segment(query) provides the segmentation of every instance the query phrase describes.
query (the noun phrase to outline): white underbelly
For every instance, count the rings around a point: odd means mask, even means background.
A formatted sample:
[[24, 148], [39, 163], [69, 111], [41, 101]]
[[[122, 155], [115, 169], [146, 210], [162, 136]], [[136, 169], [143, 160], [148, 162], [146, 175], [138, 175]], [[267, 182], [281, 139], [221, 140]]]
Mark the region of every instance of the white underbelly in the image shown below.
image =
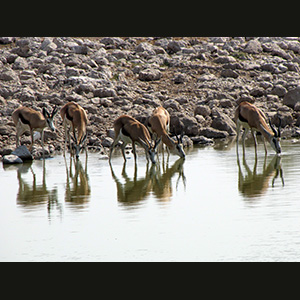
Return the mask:
[[240, 124], [240, 127], [242, 127], [246, 129], [250, 129], [254, 131], [259, 131], [254, 127], [250, 127], [248, 123], [247, 122], [243, 122], [238, 119], [238, 123]]
[[71, 121], [65, 117], [63, 122], [64, 124], [64, 126], [70, 126], [72, 129], [73, 126], [72, 121]]

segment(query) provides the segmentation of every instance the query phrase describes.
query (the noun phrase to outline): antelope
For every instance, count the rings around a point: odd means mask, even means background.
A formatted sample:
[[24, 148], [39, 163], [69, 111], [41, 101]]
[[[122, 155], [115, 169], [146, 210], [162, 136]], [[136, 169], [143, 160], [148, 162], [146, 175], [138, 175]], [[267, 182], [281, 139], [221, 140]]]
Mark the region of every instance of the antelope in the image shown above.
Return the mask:
[[23, 106], [21, 106], [13, 112], [12, 117], [14, 123], [16, 127], [16, 147], [19, 147], [20, 136], [26, 132], [26, 131], [30, 131], [31, 137], [31, 144], [29, 148], [31, 152], [35, 140], [41, 135], [41, 141], [43, 152], [43, 158], [44, 156], [44, 129], [48, 127], [54, 132], [55, 128], [53, 121], [54, 117], [58, 111], [57, 107], [55, 106], [51, 114], [43, 106], [42, 113], [31, 108]]
[[[61, 117], [63, 120], [65, 138], [64, 151], [65, 156], [66, 149], [67, 139], [69, 140], [69, 144], [71, 155], [73, 155], [72, 147], [74, 148], [76, 157], [78, 160], [80, 151], [84, 148], [86, 149], [85, 143], [87, 136], [87, 131], [86, 131], [88, 119], [87, 120], [87, 115], [84, 109], [78, 104], [74, 102], [68, 102], [61, 108], [60, 113]], [[70, 130], [74, 131], [73, 132], [73, 136], [70, 135]], [[71, 146], [71, 137], [74, 143]], [[68, 125], [70, 125], [70, 129], [68, 131]], [[75, 129], [77, 129], [77, 137], [76, 133]], [[86, 154], [87, 157], [87, 151]]]
[[162, 142], [167, 146], [168, 155], [170, 153], [169, 149], [174, 150], [175, 150], [175, 152], [179, 157], [183, 158], [185, 157], [185, 153], [182, 148], [182, 137], [178, 137], [176, 134], [177, 141], [172, 140], [168, 134], [169, 130], [170, 120], [170, 116], [168, 112], [165, 108], [161, 107], [158, 107], [154, 109], [154, 110], [148, 121], [148, 126], [151, 133], [156, 134], [157, 138], [161, 138]]
[[122, 115], [114, 121], [114, 126], [115, 136], [113, 144], [111, 145], [110, 152], [109, 162], [111, 162], [112, 153], [114, 148], [120, 140], [124, 141], [121, 147], [123, 157], [125, 162], [126, 162], [125, 152], [125, 148], [128, 143], [132, 144], [134, 158], [136, 163], [137, 158], [135, 144], [137, 143], [144, 148], [147, 160], [149, 163], [149, 156], [152, 163], [154, 164], [156, 163], [155, 158], [156, 153], [156, 149], [160, 141], [159, 139], [155, 141], [154, 146], [152, 143], [149, 131], [144, 125], [134, 118], [127, 115]]
[[274, 151], [278, 154], [282, 153], [281, 152], [280, 139], [280, 135], [281, 119], [279, 119], [279, 123], [278, 130], [272, 125], [270, 119], [269, 120], [270, 129], [266, 122], [267, 119], [264, 113], [258, 108], [254, 105], [247, 102], [241, 102], [237, 108], [235, 112], [235, 121], [237, 125], [237, 136], [236, 149], [238, 154], [238, 142], [240, 131], [241, 126], [245, 128], [242, 138], [243, 146], [243, 150], [245, 154], [245, 138], [250, 128], [254, 140], [255, 150], [255, 154], [257, 154], [257, 142], [256, 137], [254, 131], [260, 132], [262, 134], [264, 143], [265, 153], [267, 156], [267, 149], [265, 139], [269, 142]]

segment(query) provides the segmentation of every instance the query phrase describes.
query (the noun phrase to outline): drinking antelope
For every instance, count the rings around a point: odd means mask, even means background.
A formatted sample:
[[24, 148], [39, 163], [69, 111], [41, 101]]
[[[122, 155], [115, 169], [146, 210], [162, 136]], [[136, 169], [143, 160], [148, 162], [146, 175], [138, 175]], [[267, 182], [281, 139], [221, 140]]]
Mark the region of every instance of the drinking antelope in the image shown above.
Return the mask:
[[155, 157], [156, 153], [156, 149], [160, 141], [160, 140], [155, 141], [154, 146], [152, 143], [149, 131], [144, 125], [134, 118], [127, 115], [123, 115], [115, 120], [114, 125], [115, 136], [114, 141], [110, 149], [110, 155], [109, 162], [111, 162], [112, 153], [114, 148], [120, 140], [124, 141], [121, 147], [123, 157], [126, 163], [125, 148], [128, 143], [132, 144], [133, 151], [135, 162], [137, 157], [136, 152], [135, 144], [137, 143], [141, 145], [145, 150], [147, 161], [149, 161], [149, 156], [152, 163], [156, 164]]
[[154, 109], [154, 110], [148, 121], [148, 126], [151, 132], [157, 136], [157, 138], [161, 138], [162, 141], [167, 147], [168, 154], [170, 154], [169, 149], [174, 150], [176, 154], [182, 158], [186, 157], [185, 156], [185, 153], [182, 148], [182, 138], [176, 135], [177, 141], [173, 141], [168, 134], [170, 122], [170, 116], [168, 112], [165, 108], [161, 107], [158, 107]]
[[26, 131], [30, 131], [31, 137], [31, 144], [28, 150], [32, 151], [32, 149], [34, 142], [37, 138], [34, 134], [35, 131], [41, 134], [41, 141], [43, 152], [43, 158], [44, 156], [44, 129], [48, 127], [53, 131], [55, 131], [55, 128], [53, 122], [54, 117], [58, 110], [55, 105], [51, 114], [43, 106], [42, 113], [33, 109], [28, 107], [21, 106], [13, 112], [12, 117], [14, 123], [16, 127], [16, 148], [19, 144], [20, 136], [26, 132]]
[[[65, 138], [64, 151], [65, 156], [66, 149], [67, 139], [69, 140], [69, 144], [71, 155], [73, 155], [72, 148], [74, 148], [75, 152], [76, 158], [79, 158], [80, 151], [84, 148], [86, 149], [85, 142], [87, 137], [87, 133], [86, 131], [88, 119], [87, 120], [87, 115], [84, 109], [78, 104], [74, 102], [68, 102], [61, 108], [60, 113], [63, 120]], [[73, 132], [73, 136], [70, 135], [70, 130], [74, 131]], [[71, 137], [74, 143], [72, 147], [71, 142]], [[70, 125], [70, 129], [68, 131], [68, 125]], [[77, 137], [76, 133], [75, 129], [77, 129]], [[87, 156], [87, 151], [86, 154]]]
[[245, 138], [250, 128], [254, 140], [255, 148], [255, 154], [257, 154], [257, 142], [254, 130], [261, 133], [263, 137], [265, 152], [267, 155], [267, 149], [265, 139], [269, 142], [272, 147], [277, 154], [281, 153], [280, 139], [280, 135], [281, 119], [277, 130], [274, 128], [269, 119], [270, 129], [266, 122], [267, 119], [264, 113], [258, 108], [254, 105], [247, 102], [241, 102], [237, 108], [235, 114], [235, 121], [237, 125], [237, 137], [236, 148], [238, 153], [238, 142], [240, 130], [240, 126], [245, 128], [242, 138], [243, 146], [243, 150], [245, 154]]

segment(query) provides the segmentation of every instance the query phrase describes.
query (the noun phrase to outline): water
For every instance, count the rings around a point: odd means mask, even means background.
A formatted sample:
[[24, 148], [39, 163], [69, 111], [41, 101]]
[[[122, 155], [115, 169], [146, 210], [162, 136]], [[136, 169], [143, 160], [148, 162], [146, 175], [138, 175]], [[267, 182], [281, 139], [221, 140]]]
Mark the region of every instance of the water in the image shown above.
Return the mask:
[[283, 155], [278, 160], [270, 148], [265, 160], [263, 144], [259, 144], [257, 161], [251, 139], [246, 148], [246, 162], [242, 156], [237, 160], [234, 141], [226, 144], [218, 143], [215, 147], [195, 148], [188, 151], [185, 161], [171, 155], [168, 163], [160, 159], [159, 167], [147, 166], [144, 154], [139, 154], [136, 168], [131, 157], [124, 168], [122, 156], [118, 152], [112, 159], [112, 171], [107, 160], [101, 159], [99, 154], [90, 153], [86, 164], [85, 155], [81, 153], [80, 162], [76, 165], [71, 161], [68, 154], [66, 161], [62, 155], [20, 166], [0, 167], [0, 261], [300, 261], [300, 197], [298, 190], [300, 179], [300, 144], [289, 141], [282, 141]]

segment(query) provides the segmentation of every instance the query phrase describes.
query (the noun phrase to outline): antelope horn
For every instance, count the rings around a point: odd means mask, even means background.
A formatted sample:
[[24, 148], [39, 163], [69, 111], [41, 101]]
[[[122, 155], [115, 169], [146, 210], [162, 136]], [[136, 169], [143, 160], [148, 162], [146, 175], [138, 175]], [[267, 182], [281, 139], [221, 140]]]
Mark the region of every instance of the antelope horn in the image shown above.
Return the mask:
[[72, 139], [75, 143], [76, 145], [77, 143], [77, 138], [75, 134], [74, 136], [70, 134], [70, 135]]

